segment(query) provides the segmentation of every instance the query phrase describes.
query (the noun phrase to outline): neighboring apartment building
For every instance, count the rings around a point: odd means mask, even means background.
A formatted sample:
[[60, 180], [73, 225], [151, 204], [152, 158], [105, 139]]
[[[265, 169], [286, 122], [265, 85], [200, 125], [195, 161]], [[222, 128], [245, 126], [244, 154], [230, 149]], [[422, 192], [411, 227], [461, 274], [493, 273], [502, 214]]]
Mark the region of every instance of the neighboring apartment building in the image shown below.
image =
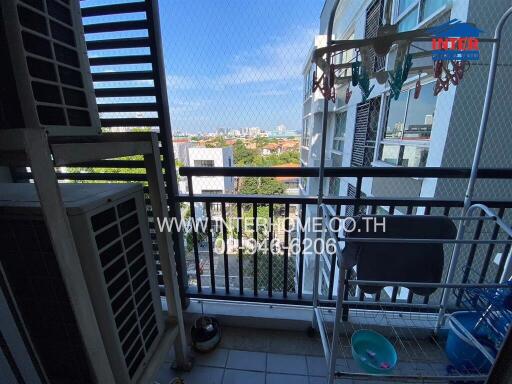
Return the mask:
[[[188, 149], [188, 155], [190, 166], [195, 167], [233, 167], [233, 151], [232, 147], [215, 148], [201, 147], [192, 147]], [[232, 194], [234, 191], [234, 178], [222, 176], [202, 176], [192, 178], [192, 186], [194, 194]], [[220, 203], [212, 203], [211, 210], [212, 220], [215, 222], [221, 222], [221, 207]], [[201, 203], [195, 203], [196, 218], [206, 217], [205, 206]], [[188, 185], [186, 192], [188, 194]]]
[[[370, 85], [376, 85], [366, 103], [361, 102], [359, 87], [351, 87], [352, 94], [349, 103], [345, 104], [346, 87], [338, 87], [336, 103], [329, 102], [326, 166], [411, 167], [470, 167], [479, 126], [489, 66], [490, 47], [480, 44], [481, 60], [468, 70], [458, 87], [452, 86], [434, 98], [433, 93], [434, 77], [421, 76], [422, 89], [418, 100], [413, 97], [418, 74], [412, 71], [397, 101], [390, 99], [388, 86], [379, 84], [373, 79]], [[488, 36], [492, 36], [498, 19], [510, 5], [510, 0], [494, 0], [490, 2], [478, 0], [393, 0], [391, 24], [398, 24], [399, 32], [440, 24], [454, 18], [472, 22]], [[494, 95], [494, 113], [491, 113], [481, 166], [506, 168], [512, 166], [510, 125], [512, 121], [512, 109], [504, 107], [504, 100], [508, 100], [512, 59], [509, 28], [506, 29], [500, 52], [500, 64]], [[334, 0], [326, 0], [320, 19], [320, 30], [304, 67], [303, 135], [301, 141], [301, 162], [303, 166], [319, 167], [322, 124], [323, 98], [319, 91], [312, 92], [312, 76], [315, 69], [311, 62], [311, 54], [314, 48], [325, 46], [327, 24]], [[362, 185], [362, 196], [395, 197], [419, 197], [443, 199], [463, 199], [466, 181], [429, 179], [377, 179], [365, 178]], [[341, 0], [337, 9], [333, 30], [334, 39], [362, 39], [376, 36], [378, 25], [383, 23], [382, 18], [385, 0]], [[337, 178], [332, 180], [325, 180], [324, 193], [330, 195], [355, 196], [355, 181], [348, 178]], [[495, 182], [492, 189], [486, 181], [477, 183], [476, 195], [490, 199], [509, 197], [510, 185], [497, 186]], [[304, 259], [304, 276], [312, 276], [304, 281], [303, 292], [312, 292], [313, 256], [310, 252]], [[394, 59], [395, 51], [391, 50], [387, 57], [374, 57], [374, 71], [385, 70]], [[301, 180], [301, 193], [315, 195], [318, 191], [318, 179]], [[329, 275], [330, 261], [322, 260], [321, 286], [325, 287]], [[349, 50], [341, 59], [344, 63], [352, 60], [355, 53]], [[309, 206], [307, 216], [316, 215], [316, 206]], [[353, 215], [353, 207], [346, 207], [345, 215]], [[380, 207], [378, 212], [385, 213], [389, 207]], [[424, 213], [418, 208], [417, 214]]]
[[[196, 147], [187, 148], [190, 167], [233, 167], [233, 151], [231, 147], [218, 148]], [[215, 176], [205, 176], [203, 177], [193, 177], [192, 183], [194, 194], [228, 194], [233, 193], [234, 189], [233, 177]]]
[[[275, 179], [284, 184], [285, 187], [284, 194], [289, 195], [298, 195], [300, 194], [299, 185], [299, 177], [291, 176], [279, 176]], [[299, 165], [294, 163], [287, 163], [289, 164], [285, 164], [274, 166], [275, 167], [293, 167], [291, 168], [299, 167]]]
[[189, 148], [197, 146], [197, 143], [192, 141], [190, 138], [182, 138], [178, 137], [173, 139], [173, 148], [176, 162], [178, 161], [186, 166], [190, 166], [189, 157]]

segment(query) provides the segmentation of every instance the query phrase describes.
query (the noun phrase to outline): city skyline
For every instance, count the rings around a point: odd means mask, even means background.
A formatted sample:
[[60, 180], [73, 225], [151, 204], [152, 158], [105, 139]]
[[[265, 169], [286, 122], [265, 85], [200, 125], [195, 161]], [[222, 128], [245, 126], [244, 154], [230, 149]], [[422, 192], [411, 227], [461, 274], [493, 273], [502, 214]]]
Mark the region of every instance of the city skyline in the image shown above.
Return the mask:
[[[245, 127], [257, 127], [269, 132], [283, 123], [292, 131], [302, 130], [301, 109], [303, 89], [302, 69], [317, 29], [323, 0], [307, 1], [279, 1], [235, 2], [226, 0], [213, 2], [186, 2], [174, 0], [161, 3], [160, 9], [162, 29], [170, 32], [163, 34], [167, 82], [171, 120], [174, 130], [199, 133], [215, 132], [221, 127], [228, 130], [236, 130]], [[204, 34], [214, 35], [215, 39], [206, 41]], [[189, 36], [185, 42], [175, 36]], [[197, 33], [198, 24], [202, 33]]]

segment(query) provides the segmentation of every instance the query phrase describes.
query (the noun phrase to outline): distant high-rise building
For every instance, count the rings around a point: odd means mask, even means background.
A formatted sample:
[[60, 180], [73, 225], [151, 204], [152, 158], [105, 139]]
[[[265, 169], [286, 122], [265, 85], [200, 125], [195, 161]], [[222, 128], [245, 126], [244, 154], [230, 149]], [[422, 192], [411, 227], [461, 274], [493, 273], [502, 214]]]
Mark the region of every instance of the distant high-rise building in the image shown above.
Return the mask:
[[265, 132], [259, 127], [243, 127], [245, 128], [241, 128], [241, 134], [242, 136], [251, 137], [256, 137], [261, 135]]
[[287, 131], [287, 127], [283, 124], [276, 126], [276, 132], [279, 134], [285, 134]]

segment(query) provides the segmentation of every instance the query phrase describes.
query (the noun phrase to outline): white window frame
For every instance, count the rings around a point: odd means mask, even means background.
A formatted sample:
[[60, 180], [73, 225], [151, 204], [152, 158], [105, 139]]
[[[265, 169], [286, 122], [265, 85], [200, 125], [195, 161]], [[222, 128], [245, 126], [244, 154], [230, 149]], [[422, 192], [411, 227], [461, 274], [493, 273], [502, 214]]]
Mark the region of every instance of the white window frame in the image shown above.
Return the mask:
[[304, 102], [308, 100], [313, 94], [313, 86], [312, 81], [313, 83], [313, 77], [314, 69], [313, 65], [310, 65], [304, 76], [304, 93], [303, 98]]
[[307, 149], [309, 149], [311, 136], [310, 127], [311, 129], [309, 122], [310, 116], [308, 113], [303, 119], [303, 128], [301, 142], [301, 146]]
[[[343, 64], [352, 63], [355, 59], [357, 55], [356, 54], [356, 49], [354, 48], [352, 49], [346, 50], [341, 54], [337, 60], [339, 64]], [[343, 40], [354, 40], [355, 38], [355, 32], [353, 28], [347, 35], [347, 37]], [[351, 68], [347, 68], [343, 70], [344, 76], [351, 76], [351, 72], [352, 72]]]
[[[377, 139], [376, 141], [373, 165], [377, 166], [381, 165], [392, 166], [399, 166], [384, 161], [380, 159], [380, 149], [383, 144], [403, 146], [409, 146], [429, 148], [431, 141], [429, 140], [402, 140], [400, 139], [396, 140], [384, 138], [386, 128], [385, 124], [387, 124], [387, 112], [384, 107], [381, 109], [382, 115], [379, 119], [379, 126], [377, 134]], [[407, 92], [409, 93], [404, 111], [404, 122], [406, 121], [412, 89], [413, 91], [416, 81], [409, 81], [404, 87], [401, 92]], [[381, 105], [386, 105], [390, 96], [389, 89], [382, 95]], [[430, 77], [422, 79], [422, 86], [432, 83], [436, 81]], [[437, 110], [435, 106], [434, 111]]]
[[400, 0], [393, 0], [392, 16], [393, 24], [398, 24], [413, 11], [417, 6], [416, 13], [416, 23], [413, 29], [416, 29], [427, 23], [438, 16], [443, 13], [447, 10], [451, 8], [452, 4], [452, 0], [446, 0], [446, 3], [433, 13], [433, 14], [422, 20], [421, 19], [421, 13], [423, 5], [425, 0], [414, 0], [414, 2], [406, 8], [403, 12], [399, 14], [399, 4]]
[[[333, 138], [332, 143], [331, 152], [339, 155], [343, 155], [343, 149], [345, 140], [346, 124], [347, 114], [346, 110], [340, 110], [335, 112], [335, 118], [334, 125]], [[344, 123], [345, 125], [344, 129], [343, 136], [336, 136], [338, 115], [344, 115], [344, 119], [345, 119]], [[336, 149], [336, 143], [341, 141], [343, 143], [341, 147], [341, 149]]]

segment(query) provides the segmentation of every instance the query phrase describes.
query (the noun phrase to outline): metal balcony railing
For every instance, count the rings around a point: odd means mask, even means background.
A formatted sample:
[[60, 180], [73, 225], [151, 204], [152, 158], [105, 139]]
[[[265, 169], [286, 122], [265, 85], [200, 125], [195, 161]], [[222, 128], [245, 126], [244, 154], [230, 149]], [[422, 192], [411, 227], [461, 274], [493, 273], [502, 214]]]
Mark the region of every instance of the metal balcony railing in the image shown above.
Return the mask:
[[[233, 236], [235, 243], [231, 251], [227, 248], [222, 252], [216, 252], [214, 235], [227, 242], [228, 235], [221, 220], [219, 225], [207, 225], [204, 236], [192, 229], [188, 238], [191, 243], [191, 250], [187, 252], [187, 247], [175, 247], [177, 252], [182, 248], [187, 255], [175, 254], [179, 266], [182, 295], [186, 297], [241, 301], [310, 305], [312, 301], [311, 289], [306, 289], [304, 282], [310, 277], [305, 266], [308, 256], [304, 249], [305, 230], [280, 233], [273, 231], [266, 233], [256, 230], [235, 232]], [[201, 217], [211, 219], [213, 215], [226, 221], [231, 217], [242, 217], [245, 213], [254, 224], [258, 219], [258, 208], [265, 207], [264, 213], [274, 222], [293, 216], [305, 222], [309, 207], [316, 212], [317, 196], [218, 194], [197, 194], [193, 189], [193, 178], [219, 176], [239, 178], [246, 177], [293, 177], [314, 179], [318, 177], [318, 168], [264, 168], [242, 167], [217, 168], [207, 167], [181, 167], [178, 175], [187, 179], [188, 193], [176, 196], [168, 203], [180, 207], [183, 213], [189, 206], [191, 217], [198, 215], [195, 207], [201, 207], [204, 213]], [[340, 177], [353, 181], [355, 188], [354, 196], [324, 197], [323, 204], [330, 205], [339, 214], [344, 206], [355, 212], [365, 211], [369, 214], [376, 214], [379, 207], [386, 207], [388, 214], [414, 214], [419, 208], [422, 214], [444, 215], [458, 217], [463, 205], [463, 196], [458, 199], [438, 199], [418, 197], [368, 197], [360, 192], [365, 178], [392, 178], [396, 180], [411, 178], [468, 179], [470, 170], [466, 168], [350, 168], [325, 168], [325, 178]], [[88, 167], [86, 172], [61, 172], [56, 175], [63, 182], [145, 182], [147, 175], [139, 173], [143, 162], [136, 160], [108, 160], [95, 163], [80, 164], [79, 167]], [[464, 283], [477, 272], [479, 280], [498, 280], [503, 270], [511, 246], [486, 243], [468, 245], [458, 281]], [[369, 298], [354, 289], [347, 292], [351, 300], [367, 302], [386, 300], [396, 304], [396, 309], [400, 309], [400, 303], [419, 302], [436, 306], [438, 297], [417, 297], [409, 291], [406, 298], [401, 297], [397, 286], [387, 292], [383, 291]], [[320, 293], [325, 305], [332, 305], [335, 276], [335, 256], [321, 255], [325, 280]], [[483, 203], [496, 212], [498, 216], [510, 222], [512, 215], [512, 199], [500, 200], [477, 200], [473, 203]], [[480, 223], [470, 227], [472, 239], [498, 239], [502, 235], [493, 223]], [[259, 252], [248, 252], [245, 245], [250, 238], [268, 243], [275, 237], [280, 237], [282, 250], [277, 257], [270, 248]], [[504, 182], [512, 178], [512, 169], [481, 169], [478, 174], [479, 180], [496, 180]], [[17, 180], [27, 180], [32, 177], [29, 171], [20, 171], [15, 174]], [[149, 226], [154, 240], [157, 227], [149, 211]], [[174, 238], [187, 242], [182, 231], [174, 233]], [[298, 245], [293, 251], [289, 246], [293, 238], [298, 239]], [[122, 173], [105, 173], [110, 168], [123, 169]], [[159, 257], [155, 246], [155, 261], [159, 270]], [[506, 256], [497, 258], [498, 253]]]
[[[304, 290], [305, 272], [304, 230], [283, 234], [283, 248], [279, 257], [268, 247], [262, 252], [247, 252], [242, 237], [251, 236], [256, 242], [262, 238], [268, 245], [276, 234], [272, 231], [265, 235], [255, 230], [251, 233], [237, 232], [238, 250], [236, 255], [225, 250], [222, 255], [217, 255], [214, 250], [215, 241], [209, 226], [206, 235], [207, 250], [201, 251], [197, 233], [193, 233], [193, 257], [191, 261], [194, 284], [189, 286], [186, 294], [190, 297], [248, 301], [299, 304], [310, 305], [312, 297]], [[279, 219], [290, 219], [290, 211], [303, 223], [309, 214], [308, 207], [316, 207], [317, 196], [257, 195], [225, 194], [221, 195], [197, 194], [193, 188], [193, 178], [218, 176], [233, 177], [274, 177], [279, 176], [309, 178], [318, 177], [318, 168], [235, 168], [184, 167], [179, 170], [180, 175], [187, 178], [188, 194], [179, 196], [179, 202], [190, 204], [192, 217], [196, 216], [195, 207], [204, 205], [204, 218], [211, 221], [211, 204], [221, 204], [222, 218], [226, 222], [230, 206], [235, 217], [242, 217], [244, 211], [249, 212], [255, 227], [258, 217], [258, 207], [268, 207], [268, 221], [273, 222]], [[364, 178], [392, 178], [396, 180], [411, 178], [468, 179], [470, 170], [459, 168], [351, 168], [326, 168], [325, 177], [341, 177], [354, 181], [355, 193], [353, 197], [342, 196], [324, 198], [324, 203], [332, 206], [338, 215], [343, 206], [350, 207], [349, 211], [376, 214], [378, 207], [386, 207], [388, 214], [414, 214], [421, 208], [421, 214], [431, 214], [457, 217], [463, 205], [463, 199], [436, 199], [420, 197], [408, 198], [390, 197], [367, 197], [360, 193]], [[510, 249], [510, 245], [504, 245], [499, 262], [494, 261], [497, 245], [479, 243], [468, 246], [467, 255], [460, 277], [462, 283], [467, 282], [470, 272], [477, 268], [480, 280], [498, 280], [502, 273]], [[438, 297], [417, 297], [409, 291], [406, 298], [400, 296], [398, 287], [391, 287], [388, 292], [380, 292], [370, 298], [354, 289], [349, 294], [354, 301], [385, 301], [384, 295], [399, 308], [400, 302], [409, 303], [421, 300], [422, 304], [436, 306]], [[335, 270], [335, 255], [322, 255], [323, 270], [326, 275], [324, 286], [319, 288], [327, 306], [333, 298]], [[501, 218], [507, 218], [512, 207], [512, 200], [487, 200], [480, 201], [496, 211]], [[482, 180], [506, 180], [512, 176], [512, 170], [482, 169], [477, 176]], [[474, 241], [486, 235], [495, 241], [500, 235], [497, 227], [490, 223], [489, 230], [482, 231], [482, 221], [472, 228]], [[292, 253], [290, 236], [298, 236], [299, 246]], [[238, 268], [234, 271], [229, 261], [235, 257]], [[202, 264], [205, 252], [207, 256], [206, 264]], [[480, 263], [475, 266], [476, 255]], [[227, 237], [223, 229], [224, 242]]]

